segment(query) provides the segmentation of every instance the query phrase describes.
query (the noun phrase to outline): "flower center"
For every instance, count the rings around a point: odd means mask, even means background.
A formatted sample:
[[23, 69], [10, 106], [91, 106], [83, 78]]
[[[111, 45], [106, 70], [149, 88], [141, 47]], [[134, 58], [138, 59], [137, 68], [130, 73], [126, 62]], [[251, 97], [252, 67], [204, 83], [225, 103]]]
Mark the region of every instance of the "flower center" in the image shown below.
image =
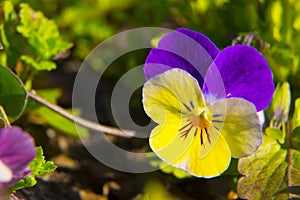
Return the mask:
[[208, 129], [210, 124], [208, 120], [205, 118], [204, 113], [203, 111], [199, 116], [194, 116], [190, 118], [191, 124], [192, 124], [194, 128], [204, 129]]
[[[210, 127], [210, 123], [208, 119], [206, 117], [204, 112], [201, 113], [201, 114], [197, 116], [191, 116], [193, 117], [189, 118], [188, 123], [181, 128], [180, 127], [179, 132], [184, 139], [187, 137], [190, 132], [192, 132], [194, 133], [194, 137], [196, 137], [198, 133], [199, 133], [201, 145], [203, 145], [205, 137], [209, 143], [211, 143], [210, 136], [208, 132], [208, 128]], [[203, 135], [206, 134], [206, 137]]]

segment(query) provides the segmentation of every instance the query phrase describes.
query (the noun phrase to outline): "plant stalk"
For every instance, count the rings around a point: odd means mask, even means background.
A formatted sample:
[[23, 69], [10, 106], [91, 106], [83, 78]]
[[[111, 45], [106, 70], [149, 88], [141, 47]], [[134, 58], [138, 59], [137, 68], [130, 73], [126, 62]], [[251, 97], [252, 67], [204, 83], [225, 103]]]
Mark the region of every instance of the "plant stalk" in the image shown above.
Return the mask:
[[121, 129], [114, 127], [109, 126], [100, 124], [80, 117], [75, 116], [70, 113], [63, 108], [46, 100], [39, 96], [33, 91], [28, 91], [27, 93], [29, 97], [36, 101], [68, 119], [75, 122], [77, 124], [84, 127], [95, 131], [102, 132], [113, 135], [128, 138], [134, 137], [136, 134], [136, 132], [132, 130]]

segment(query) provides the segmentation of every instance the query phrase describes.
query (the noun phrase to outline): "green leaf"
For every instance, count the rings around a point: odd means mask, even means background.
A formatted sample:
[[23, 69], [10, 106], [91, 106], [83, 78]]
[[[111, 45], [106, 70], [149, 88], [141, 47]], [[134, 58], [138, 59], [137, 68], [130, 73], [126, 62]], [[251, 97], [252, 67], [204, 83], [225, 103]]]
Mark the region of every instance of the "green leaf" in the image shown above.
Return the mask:
[[36, 178], [36, 176], [42, 176], [50, 172], [54, 171], [57, 167], [52, 161], [46, 161], [44, 155], [43, 156], [43, 151], [41, 147], [36, 147], [36, 157], [31, 161], [29, 165], [29, 169], [32, 170], [32, 173], [27, 177], [21, 180], [13, 186], [10, 188], [10, 192], [11, 192], [28, 187], [32, 187], [33, 186], [37, 183]]
[[37, 154], [34, 160], [33, 159], [29, 165], [29, 167], [32, 171], [32, 175], [37, 176], [41, 176], [46, 174], [50, 172], [55, 170], [57, 168], [53, 162], [51, 161], [46, 161], [44, 156], [43, 153], [43, 149], [40, 147], [36, 147], [36, 152]]
[[1, 62], [1, 64], [10, 68], [15, 68], [19, 59], [20, 55], [22, 55], [26, 50], [27, 52], [26, 47], [25, 40], [16, 30], [16, 26], [17, 26], [19, 22], [18, 17], [14, 9], [13, 5], [11, 1], [4, 1], [3, 6], [4, 17], [4, 21], [1, 25], [0, 27], [1, 37], [0, 39], [3, 44], [4, 50], [0, 52]]
[[9, 69], [0, 65], [0, 105], [4, 108], [10, 122], [11, 122], [17, 119], [22, 113], [26, 105], [27, 99], [27, 93], [20, 79]]
[[268, 127], [267, 129], [266, 127], [265, 133], [266, 131], [266, 135], [270, 136], [268, 137], [278, 141], [278, 143], [283, 144], [284, 144], [285, 140], [285, 135], [280, 129], [276, 128]]
[[179, 179], [190, 178], [191, 176], [182, 170], [177, 168], [175, 168], [162, 162], [161, 162], [159, 166], [161, 171], [167, 174], [172, 174], [177, 178]]
[[293, 148], [296, 148], [294, 149], [300, 150], [300, 127], [298, 127], [294, 129], [292, 133], [292, 144]]
[[268, 199], [286, 199], [300, 197], [300, 196], [293, 191], [294, 188], [299, 188], [300, 184], [299, 172], [300, 166], [299, 158], [300, 153], [298, 150], [291, 148], [289, 143], [280, 144], [283, 135], [274, 129], [269, 129], [265, 135], [263, 135], [263, 143], [255, 153], [247, 157], [241, 158], [238, 164], [238, 170], [244, 176], [239, 179], [237, 189], [240, 198], [253, 200]]
[[4, 1], [3, 9], [4, 11], [4, 21], [8, 21], [12, 19], [16, 18], [16, 15], [14, 11], [13, 3], [9, 1]]
[[21, 60], [25, 62], [25, 63], [30, 65], [34, 67], [35, 69], [40, 70], [46, 70], [50, 71], [54, 69], [56, 69], [56, 64], [54, 62], [46, 60], [41, 60], [43, 61], [38, 62], [34, 59], [28, 56], [24, 55], [20, 56]]
[[294, 129], [298, 127], [299, 125], [300, 127], [300, 98], [298, 98], [297, 100], [296, 98], [295, 105], [295, 109], [293, 117], [293, 125]]
[[161, 171], [167, 174], [173, 174], [176, 178], [180, 179], [187, 178], [191, 177], [191, 176], [182, 170], [177, 168], [171, 167], [173, 166], [168, 165], [159, 159], [153, 152], [150, 152], [146, 155], [149, 161], [150, 165], [151, 165], [155, 167], [159, 167]]
[[166, 185], [164, 185], [157, 179], [148, 179], [145, 183], [143, 193], [139, 196], [136, 197], [132, 200], [156, 200], [160, 199], [167, 200], [178, 199], [176, 198], [170, 194], [171, 193], [167, 190]]
[[282, 83], [278, 83], [275, 90], [271, 104], [271, 121], [275, 122], [279, 122], [281, 121], [286, 122], [288, 118], [289, 110], [290, 110], [291, 96], [290, 87], [288, 82], [284, 82]]
[[[27, 38], [29, 44], [34, 53], [32, 54], [40, 58], [38, 64], [43, 60], [47, 60], [51, 58], [61, 52], [66, 50], [72, 46], [72, 44], [63, 40], [60, 35], [58, 28], [54, 21], [48, 19], [44, 16], [42, 12], [35, 11], [27, 4], [23, 3], [19, 5], [21, 7], [19, 15], [20, 17], [20, 23], [17, 27], [17, 31], [23, 35], [23, 37]], [[52, 63], [49, 67], [49, 62], [47, 63], [43, 63], [46, 67], [41, 64], [35, 65], [34, 67], [39, 70], [48, 69], [46, 70], [54, 69]]]

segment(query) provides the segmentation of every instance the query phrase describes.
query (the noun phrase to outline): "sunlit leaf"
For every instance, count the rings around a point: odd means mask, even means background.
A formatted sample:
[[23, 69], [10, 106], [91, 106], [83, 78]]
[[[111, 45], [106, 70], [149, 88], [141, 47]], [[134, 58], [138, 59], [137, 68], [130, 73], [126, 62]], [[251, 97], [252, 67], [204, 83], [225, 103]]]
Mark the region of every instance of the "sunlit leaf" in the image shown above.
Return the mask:
[[173, 174], [176, 178], [181, 179], [186, 178], [190, 178], [191, 176], [182, 170], [171, 166], [170, 165], [166, 165], [166, 164], [162, 162], [161, 161], [160, 166], [161, 171], [167, 174]]
[[180, 179], [187, 178], [191, 177], [191, 176], [182, 170], [168, 165], [159, 159], [153, 152], [150, 152], [146, 155], [148, 159], [151, 166], [157, 167], [163, 172], [167, 174], [173, 174], [176, 178]]
[[1, 31], [0, 39], [3, 45], [4, 50], [0, 52], [0, 58], [1, 64], [8, 67], [13, 69], [16, 66], [20, 56], [24, 53], [25, 45], [25, 40], [21, 35], [17, 33], [16, 28], [18, 24], [18, 16], [14, 9], [13, 5], [11, 1], [4, 1], [3, 3], [4, 21], [0, 26], [0, 33]]
[[283, 144], [284, 144], [285, 140], [285, 134], [283, 134], [281, 130], [277, 128], [268, 127], [265, 131], [266, 135], [274, 137], [274, 139], [276, 139], [278, 143]]
[[24, 55], [22, 55], [21, 58], [21, 60], [25, 62], [25, 63], [30, 65], [36, 69], [39, 70], [48, 70], [48, 71], [52, 70], [56, 68], [56, 64], [54, 62], [46, 60], [41, 60], [43, 61], [38, 62], [34, 59], [28, 56]]
[[298, 98], [297, 100], [296, 98], [295, 105], [295, 109], [293, 117], [293, 127], [295, 128], [299, 126], [300, 126], [300, 98]]
[[3, 5], [3, 10], [5, 11], [4, 14], [4, 20], [7, 21], [11, 19], [16, 18], [16, 13], [15, 15], [14, 8], [12, 2], [8, 1], [5, 1]]
[[299, 44], [297, 43], [293, 43], [287, 44], [282, 42], [280, 43], [274, 43], [271, 47], [271, 48], [266, 50], [267, 53], [265, 54], [268, 61], [276, 79], [278, 79], [281, 81], [287, 81], [290, 75], [291, 76], [295, 76], [299, 70], [299, 51], [300, 49], [296, 49]]
[[159, 180], [153, 179], [154, 180], [149, 180], [145, 183], [144, 190], [142, 195], [135, 198], [133, 199], [136, 200], [157, 200], [161, 199], [166, 200], [171, 200], [176, 198], [170, 194], [167, 189], [165, 185], [162, 184]]
[[[44, 61], [42, 60], [47, 60], [51, 58], [60, 52], [64, 51], [72, 46], [72, 44], [63, 40], [60, 35], [58, 28], [54, 21], [48, 19], [44, 16], [42, 12], [35, 11], [27, 4], [23, 3], [19, 5], [21, 7], [19, 15], [20, 17], [20, 23], [17, 27], [18, 32], [22, 34], [27, 39], [32, 51], [33, 55], [36, 55], [39, 64], [35, 64], [34, 67], [39, 70], [45, 69], [49, 70], [54, 68], [53, 65], [54, 63], [50, 65], [49, 61], [46, 63], [39, 63]], [[27, 57], [24, 60], [32, 63], [34, 62]]]
[[273, 25], [273, 36], [276, 40], [280, 40], [281, 38], [280, 30], [282, 25], [282, 18], [283, 8], [281, 4], [281, 1], [274, 1], [272, 5], [271, 6], [271, 17]]
[[298, 127], [294, 129], [292, 133], [292, 142], [291, 140], [293, 148], [298, 149], [300, 152], [300, 127]]
[[268, 131], [266, 135], [263, 138], [263, 143], [255, 153], [239, 160], [238, 169], [243, 176], [240, 180], [239, 178], [237, 190], [240, 198], [254, 200], [300, 198], [299, 194], [295, 193], [294, 188], [299, 188], [300, 184], [300, 152], [292, 147], [291, 143], [280, 144], [279, 141], [282, 141], [282, 134], [281, 134], [273, 129]]
[[11, 188], [10, 187], [10, 191], [13, 191], [21, 189], [28, 187], [32, 187], [33, 186], [37, 183], [36, 176], [42, 176], [48, 173], [53, 171], [57, 168], [55, 164], [51, 161], [46, 161], [44, 156], [43, 149], [40, 147], [36, 147], [36, 152], [37, 152], [36, 156], [31, 162], [29, 165], [29, 169], [32, 170], [32, 173], [27, 177], [21, 180], [17, 183]]
[[7, 68], [0, 65], [0, 105], [4, 108], [10, 122], [14, 121], [16, 119], [20, 116], [23, 111], [27, 101], [27, 94], [25, 89], [22, 83], [18, 77], [10, 70]]

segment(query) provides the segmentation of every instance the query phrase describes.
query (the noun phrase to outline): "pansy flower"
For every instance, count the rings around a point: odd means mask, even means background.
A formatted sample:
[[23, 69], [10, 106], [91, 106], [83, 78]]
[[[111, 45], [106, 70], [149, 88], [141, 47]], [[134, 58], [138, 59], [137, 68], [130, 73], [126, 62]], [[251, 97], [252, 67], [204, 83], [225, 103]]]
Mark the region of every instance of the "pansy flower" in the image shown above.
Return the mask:
[[35, 150], [35, 146], [33, 138], [27, 133], [23, 131], [18, 127], [12, 126], [13, 127], [8, 127], [0, 129], [0, 191], [7, 189], [12, 186], [20, 180], [31, 174], [31, 172], [28, 168], [29, 163], [33, 160], [36, 154]]
[[231, 158], [239, 158], [253, 153], [261, 143], [261, 125], [258, 119], [257, 112], [266, 108], [271, 100], [274, 90], [271, 71], [263, 56], [254, 48], [244, 45], [230, 46], [220, 51], [207, 37], [197, 32], [185, 29], [179, 29], [164, 36], [159, 42], [158, 47], [151, 50], [147, 58], [144, 70], [147, 80], [143, 89], [143, 103], [145, 111], [159, 125], [152, 130], [150, 137], [150, 145], [153, 151], [164, 161], [173, 166], [184, 170], [191, 175], [208, 178], [218, 176], [228, 168]]

